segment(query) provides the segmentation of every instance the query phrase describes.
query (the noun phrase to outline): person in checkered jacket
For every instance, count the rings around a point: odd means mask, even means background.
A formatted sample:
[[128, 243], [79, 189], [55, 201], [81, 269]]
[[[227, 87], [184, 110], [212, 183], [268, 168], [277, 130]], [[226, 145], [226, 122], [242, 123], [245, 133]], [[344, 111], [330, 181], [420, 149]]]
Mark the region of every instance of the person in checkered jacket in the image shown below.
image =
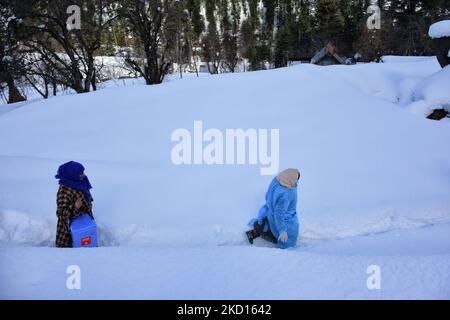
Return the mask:
[[56, 246], [61, 248], [66, 247], [72, 247], [72, 237], [70, 229], [70, 220], [79, 215], [87, 213], [93, 218], [92, 209], [92, 205], [93, 199], [91, 195], [90, 190], [92, 187], [88, 178], [85, 174], [83, 165], [77, 162], [71, 161], [60, 166], [56, 175], [55, 178], [59, 180], [59, 188], [57, 194], [57, 209], [56, 213], [57, 217]]

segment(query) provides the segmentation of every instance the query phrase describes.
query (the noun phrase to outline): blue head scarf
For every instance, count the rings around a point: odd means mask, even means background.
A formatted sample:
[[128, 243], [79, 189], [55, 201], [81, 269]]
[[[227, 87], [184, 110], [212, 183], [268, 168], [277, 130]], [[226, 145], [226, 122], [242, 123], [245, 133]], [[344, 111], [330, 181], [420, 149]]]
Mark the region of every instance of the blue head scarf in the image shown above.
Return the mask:
[[56, 179], [59, 179], [59, 184], [69, 187], [73, 189], [81, 191], [84, 195], [87, 202], [92, 202], [92, 197], [89, 191], [92, 187], [87, 176], [81, 176], [85, 169], [82, 164], [77, 162], [71, 161], [60, 166], [56, 175], [55, 176]]

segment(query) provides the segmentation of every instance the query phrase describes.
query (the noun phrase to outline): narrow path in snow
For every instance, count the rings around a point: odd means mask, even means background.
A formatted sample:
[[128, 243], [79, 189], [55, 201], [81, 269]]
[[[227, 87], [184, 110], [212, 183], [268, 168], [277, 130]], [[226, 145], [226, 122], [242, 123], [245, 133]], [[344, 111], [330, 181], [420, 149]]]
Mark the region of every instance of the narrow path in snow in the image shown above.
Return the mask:
[[[0, 299], [21, 298], [52, 299], [251, 299], [450, 299], [450, 224], [407, 230], [399, 230], [382, 234], [303, 245], [293, 249], [283, 250], [246, 245], [217, 246], [213, 245], [195, 246], [129, 246], [63, 250], [54, 248], [21, 246], [0, 246]], [[67, 290], [66, 283], [68, 276], [67, 267], [77, 265], [81, 271], [81, 290]], [[381, 272], [381, 288], [372, 291], [367, 287], [368, 271], [369, 266], [377, 266]]]
[[[421, 226], [399, 229], [392, 229], [381, 232], [363, 233], [356, 236], [337, 236], [333, 238], [307, 238], [302, 232], [297, 247], [289, 251], [301, 251], [331, 254], [396, 254], [400, 253], [411, 254], [432, 252], [439, 253], [450, 253], [450, 223], [446, 221], [425, 223], [423, 220]], [[208, 247], [252, 247], [246, 240], [243, 228], [225, 229], [213, 226], [182, 233], [176, 229], [164, 230], [157, 228], [144, 228], [134, 225], [111, 229], [101, 224], [99, 226], [100, 247], [146, 247], [150, 248], [161, 247], [193, 247], [197, 248]], [[13, 246], [54, 247], [54, 227], [51, 222], [37, 219], [27, 214], [13, 211], [0, 211], [0, 246]], [[258, 247], [275, 248], [275, 246], [261, 239], [256, 239], [253, 247]], [[198, 234], [203, 235], [199, 239]]]

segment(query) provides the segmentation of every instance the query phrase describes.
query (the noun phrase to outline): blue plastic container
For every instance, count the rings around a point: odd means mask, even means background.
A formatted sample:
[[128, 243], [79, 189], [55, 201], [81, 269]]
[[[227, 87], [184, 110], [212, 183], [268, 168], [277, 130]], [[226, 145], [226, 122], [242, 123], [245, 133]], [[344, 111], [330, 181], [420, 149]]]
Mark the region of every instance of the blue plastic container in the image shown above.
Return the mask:
[[81, 247], [98, 247], [97, 238], [97, 228], [94, 218], [93, 220], [89, 214], [84, 214], [71, 219], [70, 227], [72, 236], [73, 246], [74, 248]]

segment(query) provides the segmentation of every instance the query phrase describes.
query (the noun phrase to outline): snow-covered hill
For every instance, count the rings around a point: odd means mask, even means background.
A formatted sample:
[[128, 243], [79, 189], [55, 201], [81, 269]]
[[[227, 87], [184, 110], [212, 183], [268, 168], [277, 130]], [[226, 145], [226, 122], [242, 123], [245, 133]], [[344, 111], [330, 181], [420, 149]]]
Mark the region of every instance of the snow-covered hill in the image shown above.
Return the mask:
[[[450, 298], [450, 249], [447, 236], [450, 226], [450, 152], [444, 143], [450, 139], [449, 121], [430, 121], [407, 110], [418, 84], [440, 70], [435, 58], [407, 62], [327, 67], [301, 65], [276, 70], [183, 79], [154, 86], [141, 85], [104, 89], [94, 93], [62, 96], [28, 104], [0, 116], [0, 297], [78, 298], [83, 297], [66, 289], [64, 265], [79, 262], [87, 272], [86, 297], [134, 298], [307, 298], [311, 297], [364, 298], [402, 297], [411, 298]], [[175, 165], [171, 159], [173, 130], [184, 128], [194, 134], [194, 121], [202, 121], [203, 129], [280, 129], [279, 168], [298, 167], [302, 174], [299, 189], [299, 212], [301, 235], [298, 248], [286, 251], [248, 246], [243, 236], [248, 220], [254, 216], [263, 202], [265, 190], [273, 176], [260, 175], [260, 164], [234, 165]], [[93, 185], [94, 213], [101, 228], [101, 244], [108, 247], [88, 251], [41, 248], [51, 246], [54, 239], [56, 181], [53, 177], [58, 166], [69, 159], [82, 162]], [[371, 264], [386, 265], [386, 291], [368, 291], [365, 284], [366, 268]], [[109, 278], [122, 276], [125, 288], [127, 279], [134, 290], [127, 293], [114, 285], [104, 287]], [[22, 275], [33, 261], [43, 261], [40, 270]], [[412, 264], [419, 267], [402, 281], [402, 269]], [[126, 267], [131, 278], [122, 273], [121, 267]], [[266, 269], [254, 271], [264, 261]], [[264, 278], [274, 276], [275, 285]], [[335, 289], [324, 289], [332, 282]], [[281, 266], [286, 269], [278, 279]], [[247, 286], [256, 282], [256, 289]], [[258, 241], [257, 246], [268, 246]]]

